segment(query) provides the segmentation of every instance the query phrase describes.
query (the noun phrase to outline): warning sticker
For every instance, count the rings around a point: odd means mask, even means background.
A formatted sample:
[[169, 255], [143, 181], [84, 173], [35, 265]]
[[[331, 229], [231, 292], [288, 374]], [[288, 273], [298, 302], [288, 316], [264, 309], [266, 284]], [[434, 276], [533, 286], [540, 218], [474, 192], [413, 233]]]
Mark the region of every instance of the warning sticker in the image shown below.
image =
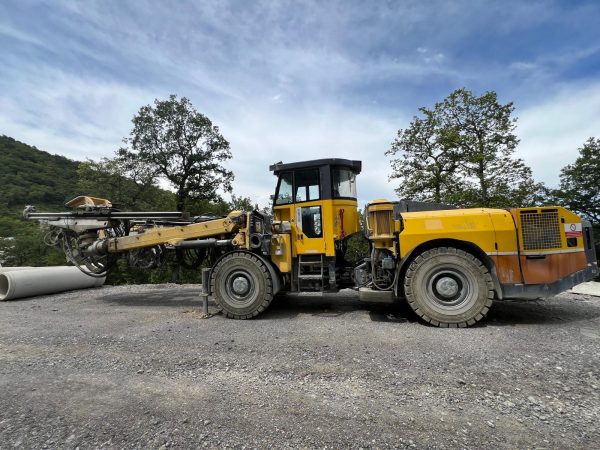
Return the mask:
[[577, 237], [581, 237], [582, 235], [582, 224], [580, 223], [565, 223], [564, 226], [565, 234], [567, 238]]

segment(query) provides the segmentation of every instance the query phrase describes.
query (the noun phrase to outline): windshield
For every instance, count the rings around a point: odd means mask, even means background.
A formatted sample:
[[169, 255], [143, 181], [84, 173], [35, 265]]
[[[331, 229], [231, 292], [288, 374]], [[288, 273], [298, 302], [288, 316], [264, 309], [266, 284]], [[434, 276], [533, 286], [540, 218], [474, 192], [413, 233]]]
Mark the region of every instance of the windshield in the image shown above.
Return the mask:
[[281, 175], [277, 196], [275, 203], [276, 205], [281, 204], [287, 204], [292, 203], [292, 198], [293, 190], [292, 186], [293, 178], [292, 173], [286, 173]]

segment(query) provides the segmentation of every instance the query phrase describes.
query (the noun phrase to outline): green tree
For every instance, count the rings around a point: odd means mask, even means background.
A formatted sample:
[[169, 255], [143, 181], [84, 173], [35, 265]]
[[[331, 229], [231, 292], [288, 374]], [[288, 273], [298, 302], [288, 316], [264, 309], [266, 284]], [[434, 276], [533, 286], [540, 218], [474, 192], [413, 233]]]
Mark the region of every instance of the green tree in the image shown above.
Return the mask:
[[238, 196], [232, 193], [231, 199], [230, 206], [232, 210], [237, 210], [244, 211], [248, 212], [254, 210], [254, 206], [251, 201], [250, 197]]
[[499, 103], [496, 92], [488, 91], [478, 98], [469, 91], [463, 88], [453, 92], [440, 104], [436, 105], [436, 110], [440, 116], [440, 121], [445, 131], [443, 142], [445, 146], [455, 149], [459, 158], [458, 162], [467, 181], [471, 181], [470, 188], [464, 191], [464, 203], [472, 205], [504, 207], [513, 206], [528, 206], [534, 204], [544, 185], [534, 182], [531, 171], [522, 160], [513, 156], [519, 141], [514, 132], [517, 119], [512, 117], [514, 106], [512, 102], [505, 104]]
[[554, 191], [554, 195], [558, 202], [564, 206], [584, 216], [598, 225], [600, 225], [600, 139], [596, 139], [592, 137], [586, 141], [582, 147], [578, 149], [579, 156], [574, 163], [566, 166], [561, 171], [559, 188]]
[[64, 265], [66, 260], [63, 252], [55, 247], [49, 246], [45, 243], [45, 238], [47, 231], [40, 228], [37, 224], [31, 223], [24, 223], [17, 234], [10, 238], [0, 238], [0, 263], [7, 266], [43, 266]]
[[122, 209], [137, 210], [171, 210], [175, 208], [175, 196], [170, 192], [160, 189], [156, 183], [156, 177], [151, 169], [146, 165], [132, 161], [130, 154], [118, 156], [112, 159], [104, 158], [100, 161], [89, 160], [80, 164], [77, 170], [78, 178], [77, 187], [80, 193], [109, 199], [114, 204]]
[[168, 181], [176, 191], [178, 210], [182, 211], [185, 207], [186, 200], [218, 200], [218, 190], [231, 191], [231, 184], [234, 174], [223, 166], [223, 162], [231, 158], [229, 143], [207, 117], [197, 111], [186, 97], [179, 99], [172, 94], [167, 101], [155, 100], [154, 105], [143, 106], [133, 119], [133, 128], [129, 137], [124, 140], [125, 146], [119, 150], [119, 156], [151, 168], [154, 174]]
[[38, 206], [53, 206], [61, 207], [67, 201], [76, 195], [75, 186], [77, 178], [76, 171], [78, 163], [61, 156], [50, 154], [6, 136], [0, 136], [0, 167], [2, 167], [2, 177], [0, 177], [0, 207], [3, 211], [15, 209], [21, 211], [26, 204], [32, 204]]
[[225, 215], [229, 213], [232, 209], [231, 204], [227, 202], [221, 198], [217, 198], [219, 199], [213, 201], [205, 200], [188, 200], [186, 203], [186, 207], [189, 211], [191, 215], [218, 216]]
[[404, 130], [399, 130], [397, 136], [390, 149], [385, 153], [389, 156], [400, 156], [391, 160], [392, 168], [391, 179], [400, 179], [400, 184], [396, 191], [399, 197], [421, 201], [427, 201], [439, 203], [452, 203], [463, 184], [457, 174], [458, 162], [458, 156], [453, 148], [445, 146], [442, 138], [444, 130], [439, 124], [439, 119], [434, 111], [424, 107], [419, 109], [423, 117], [414, 117], [408, 128]]
[[365, 233], [365, 224], [364, 215], [362, 211], [358, 209], [360, 231], [347, 238], [346, 242], [347, 246], [344, 260], [351, 264], [357, 264], [363, 261], [363, 259], [370, 256], [370, 244]]
[[401, 179], [399, 193], [412, 199], [438, 201], [469, 206], [503, 207], [512, 206], [527, 206], [536, 203], [543, 190], [543, 185], [534, 181], [529, 167], [520, 159], [514, 157], [514, 151], [519, 141], [514, 133], [517, 119], [512, 117], [514, 110], [513, 103], [500, 104], [496, 92], [487, 92], [478, 98], [470, 91], [463, 88], [453, 92], [441, 102], [435, 104], [434, 109], [420, 108], [423, 118], [415, 117], [406, 130], [400, 130], [387, 155], [400, 154], [400, 158], [392, 161], [392, 178]]

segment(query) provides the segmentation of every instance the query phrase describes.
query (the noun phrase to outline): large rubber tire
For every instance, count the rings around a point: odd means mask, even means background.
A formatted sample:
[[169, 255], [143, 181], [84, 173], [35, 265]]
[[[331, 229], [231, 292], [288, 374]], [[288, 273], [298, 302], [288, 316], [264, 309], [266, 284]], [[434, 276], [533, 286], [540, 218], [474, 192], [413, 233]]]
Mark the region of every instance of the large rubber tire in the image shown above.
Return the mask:
[[265, 310], [271, 302], [276, 291], [276, 283], [266, 262], [259, 257], [249, 252], [233, 252], [226, 255], [218, 261], [211, 274], [211, 291], [218, 306], [226, 317], [237, 319], [248, 319], [256, 316]]
[[404, 290], [407, 301], [415, 313], [425, 321], [435, 326], [442, 327], [465, 327], [473, 325], [484, 318], [492, 304], [494, 293], [493, 280], [488, 270], [480, 260], [471, 254], [462, 250], [451, 247], [441, 247], [428, 250], [416, 257], [410, 264], [406, 272], [404, 280]]

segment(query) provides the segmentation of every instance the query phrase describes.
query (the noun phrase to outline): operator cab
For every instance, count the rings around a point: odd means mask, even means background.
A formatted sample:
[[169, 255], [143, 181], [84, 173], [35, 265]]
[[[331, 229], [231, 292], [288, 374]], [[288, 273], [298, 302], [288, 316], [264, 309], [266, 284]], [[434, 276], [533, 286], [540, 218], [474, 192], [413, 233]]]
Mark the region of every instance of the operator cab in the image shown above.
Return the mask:
[[[314, 264], [310, 268], [310, 261], [315, 262], [320, 261], [320, 271], [323, 275], [322, 284], [328, 276], [330, 285], [335, 279], [335, 275], [330, 272], [339, 267], [339, 263], [343, 258], [347, 238], [360, 230], [356, 189], [356, 177], [361, 171], [361, 161], [331, 158], [284, 164], [280, 162], [269, 167], [279, 179], [273, 201], [273, 210], [276, 221], [288, 221], [291, 227], [291, 237], [292, 257], [299, 257], [296, 264], [309, 266], [310, 279], [318, 280], [319, 264]], [[301, 286], [303, 268], [295, 268]]]

